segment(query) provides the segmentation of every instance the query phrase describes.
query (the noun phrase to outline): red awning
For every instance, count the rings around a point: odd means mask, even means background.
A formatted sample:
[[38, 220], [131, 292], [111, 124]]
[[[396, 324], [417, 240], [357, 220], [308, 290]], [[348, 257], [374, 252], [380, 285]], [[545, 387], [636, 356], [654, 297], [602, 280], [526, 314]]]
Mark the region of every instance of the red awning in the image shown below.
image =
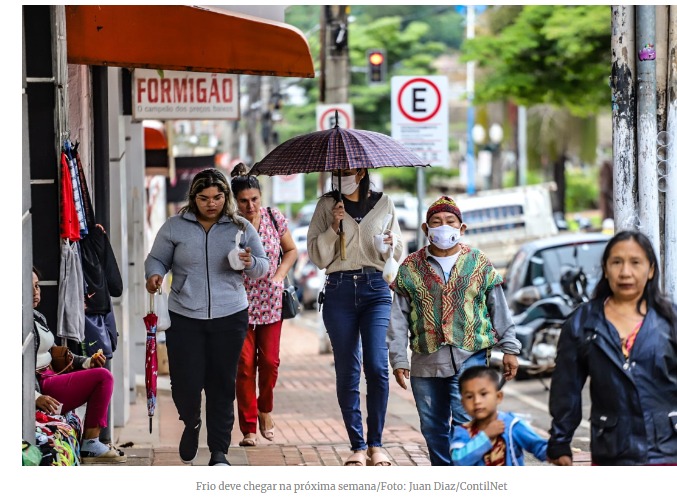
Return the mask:
[[143, 124], [144, 132], [144, 149], [161, 150], [168, 150], [168, 145], [164, 125], [162, 122], [153, 120], [144, 120]]
[[66, 5], [67, 63], [132, 68], [148, 68], [185, 71], [283, 76], [313, 78], [315, 74], [308, 43], [303, 34], [296, 28], [285, 24], [230, 12], [191, 6], [168, 5]]

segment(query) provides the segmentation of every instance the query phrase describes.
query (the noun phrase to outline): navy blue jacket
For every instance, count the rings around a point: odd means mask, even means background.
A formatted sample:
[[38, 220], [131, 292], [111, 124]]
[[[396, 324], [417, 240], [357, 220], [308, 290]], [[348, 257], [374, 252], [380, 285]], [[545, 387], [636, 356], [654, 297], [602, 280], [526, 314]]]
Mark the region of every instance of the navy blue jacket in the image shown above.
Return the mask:
[[623, 356], [618, 334], [603, 314], [603, 300], [595, 300], [582, 306], [573, 313], [563, 327], [557, 349], [556, 367], [552, 377], [550, 396], [550, 412], [553, 418], [547, 455], [553, 459], [565, 455], [571, 456], [570, 441], [582, 418], [581, 392], [588, 377], [590, 378], [591, 414], [591, 446], [592, 462], [599, 465], [633, 465], [670, 463], [677, 464], [677, 344], [670, 329], [670, 324], [653, 309], [649, 309], [627, 361]]

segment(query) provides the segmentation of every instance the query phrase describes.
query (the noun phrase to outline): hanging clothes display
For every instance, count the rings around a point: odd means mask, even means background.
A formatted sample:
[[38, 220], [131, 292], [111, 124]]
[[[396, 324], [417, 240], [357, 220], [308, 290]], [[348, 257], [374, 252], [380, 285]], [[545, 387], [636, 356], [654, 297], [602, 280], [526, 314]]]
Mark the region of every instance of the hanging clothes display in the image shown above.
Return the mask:
[[94, 213], [88, 188], [84, 171], [78, 150], [80, 143], [76, 142], [72, 147], [72, 151], [71, 152], [76, 165], [82, 196], [82, 200], [86, 224], [89, 229], [95, 225]]
[[84, 354], [91, 355], [100, 348], [109, 360], [116, 348], [119, 335], [110, 297], [118, 297], [122, 295], [123, 289], [122, 277], [107, 234], [102, 226], [96, 223], [92, 204], [81, 159], [78, 150], [80, 143], [76, 142], [72, 147], [71, 153], [77, 170], [82, 197], [82, 205], [88, 233], [81, 238], [80, 245], [83, 273], [85, 284], [85, 333]]
[[79, 343], [84, 340], [85, 323], [83, 301], [85, 295], [83, 271], [77, 242], [70, 242], [64, 238], [61, 245], [61, 260], [59, 278], [59, 289], [57, 309], [57, 324], [56, 335], [61, 338], [74, 340]]
[[66, 156], [72, 183], [72, 188], [75, 207], [77, 213], [81, 238], [88, 234], [88, 229], [83, 206], [81, 184], [75, 160], [73, 156], [71, 143], [68, 139], [64, 143], [64, 151]]
[[72, 241], [78, 241], [80, 238], [79, 223], [73, 195], [72, 182], [68, 163], [68, 159], [64, 151], [61, 152], [61, 178], [60, 186], [61, 190], [60, 195], [60, 238]]

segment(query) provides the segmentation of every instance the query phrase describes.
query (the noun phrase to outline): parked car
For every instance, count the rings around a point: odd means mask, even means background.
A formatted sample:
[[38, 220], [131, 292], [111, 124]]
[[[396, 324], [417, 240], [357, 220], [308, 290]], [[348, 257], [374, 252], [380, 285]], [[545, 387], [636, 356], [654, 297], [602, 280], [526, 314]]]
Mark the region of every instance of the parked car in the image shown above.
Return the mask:
[[297, 260], [294, 265], [292, 272], [293, 279], [297, 289], [299, 302], [303, 305], [304, 309], [311, 309], [315, 308], [318, 295], [324, 284], [325, 273], [316, 266], [309, 258], [307, 250], [307, 238], [308, 226], [299, 226], [292, 230], [292, 236], [297, 248]]
[[[418, 218], [417, 211], [418, 202], [416, 197], [408, 193], [402, 194], [396, 194], [389, 195], [393, 202], [400, 229], [413, 230], [419, 229], [420, 225]], [[425, 222], [425, 214], [428, 206], [424, 203], [421, 212], [421, 220]]]
[[515, 315], [521, 313], [538, 300], [555, 295], [562, 295], [560, 279], [567, 269], [583, 268], [587, 283], [587, 294], [590, 295], [601, 276], [601, 258], [605, 247], [611, 235], [600, 233], [568, 233], [533, 241], [522, 245], [509, 263], [504, 278], [505, 295], [509, 306]]
[[311, 202], [303, 205], [297, 214], [295, 224], [297, 228], [310, 226], [309, 225], [315, 210], [317, 202]]
[[531, 241], [556, 235], [558, 230], [552, 211], [551, 196], [555, 183], [542, 184], [483, 191], [471, 196], [460, 194], [454, 197], [463, 215], [463, 220], [468, 227], [463, 238], [464, 242], [485, 252], [497, 269], [504, 270], [521, 245]]

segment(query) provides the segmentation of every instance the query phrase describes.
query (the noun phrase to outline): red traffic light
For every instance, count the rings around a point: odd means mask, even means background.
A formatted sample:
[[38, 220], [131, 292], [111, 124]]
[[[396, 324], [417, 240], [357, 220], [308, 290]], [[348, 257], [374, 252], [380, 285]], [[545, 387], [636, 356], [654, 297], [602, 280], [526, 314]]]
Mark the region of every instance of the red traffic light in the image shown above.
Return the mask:
[[373, 65], [380, 65], [382, 64], [384, 60], [384, 55], [380, 52], [372, 52], [369, 56], [369, 63]]

